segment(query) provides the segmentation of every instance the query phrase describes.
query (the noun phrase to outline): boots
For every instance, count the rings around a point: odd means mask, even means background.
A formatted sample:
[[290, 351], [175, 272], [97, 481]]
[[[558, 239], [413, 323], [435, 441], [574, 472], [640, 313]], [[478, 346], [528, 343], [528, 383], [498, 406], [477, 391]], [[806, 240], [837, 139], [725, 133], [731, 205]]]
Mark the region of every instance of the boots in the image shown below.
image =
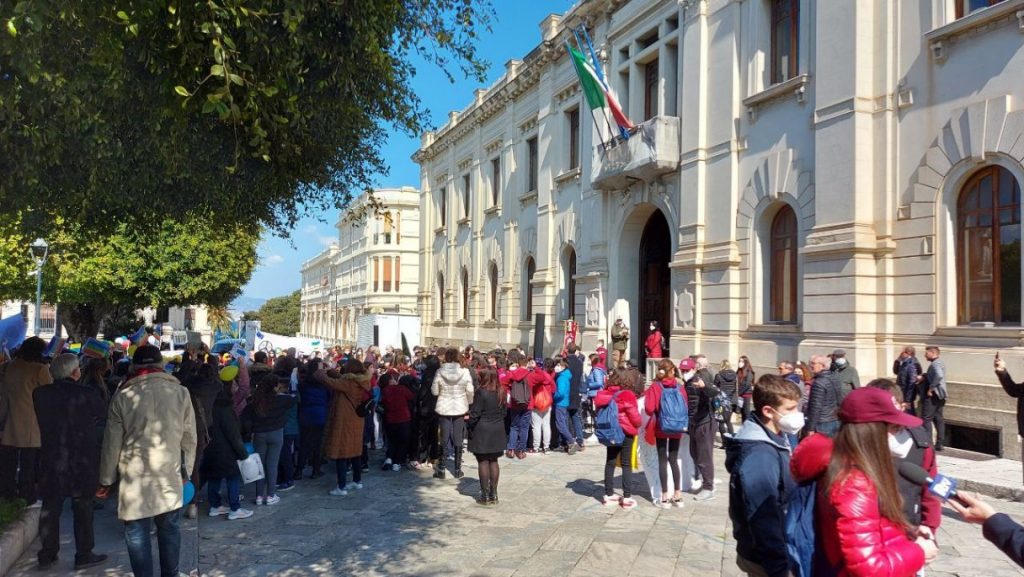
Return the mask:
[[446, 477], [445, 466], [443, 460], [438, 462], [435, 466], [435, 471], [432, 477], [439, 479], [445, 479]]
[[462, 470], [462, 466], [463, 452], [462, 448], [458, 448], [455, 452], [455, 469], [453, 475], [456, 479], [460, 479], [464, 477], [464, 474]]
[[497, 493], [496, 486], [491, 486], [489, 494], [489, 499], [487, 505], [496, 505], [499, 503]]

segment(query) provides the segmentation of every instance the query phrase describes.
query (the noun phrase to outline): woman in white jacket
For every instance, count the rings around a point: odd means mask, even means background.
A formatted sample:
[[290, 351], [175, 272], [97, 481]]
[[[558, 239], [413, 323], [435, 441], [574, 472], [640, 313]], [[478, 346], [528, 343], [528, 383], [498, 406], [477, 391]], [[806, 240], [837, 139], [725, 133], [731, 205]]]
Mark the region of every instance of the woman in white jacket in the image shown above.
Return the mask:
[[474, 395], [473, 381], [470, 372], [459, 364], [459, 349], [452, 348], [444, 352], [444, 364], [436, 374], [431, 385], [431, 391], [437, 398], [436, 409], [439, 419], [441, 434], [441, 443], [443, 443], [442, 457], [435, 470], [434, 477], [444, 479], [448, 455], [454, 453], [455, 467], [453, 474], [456, 479], [463, 478], [462, 461], [465, 419]]

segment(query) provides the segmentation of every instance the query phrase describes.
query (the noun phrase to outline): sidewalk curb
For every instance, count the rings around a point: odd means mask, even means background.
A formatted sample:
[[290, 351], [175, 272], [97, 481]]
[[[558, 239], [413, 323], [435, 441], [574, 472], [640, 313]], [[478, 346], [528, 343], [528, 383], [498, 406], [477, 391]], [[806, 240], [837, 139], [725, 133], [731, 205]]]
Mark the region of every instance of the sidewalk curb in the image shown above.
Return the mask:
[[25, 509], [19, 518], [8, 526], [0, 536], [0, 577], [4, 576], [10, 571], [20, 558], [31, 546], [37, 536], [39, 523], [40, 510], [38, 507]]
[[977, 493], [994, 498], [1019, 502], [1024, 502], [1024, 487], [1009, 487], [991, 484], [983, 482], [966, 479], [957, 479], [957, 488]]

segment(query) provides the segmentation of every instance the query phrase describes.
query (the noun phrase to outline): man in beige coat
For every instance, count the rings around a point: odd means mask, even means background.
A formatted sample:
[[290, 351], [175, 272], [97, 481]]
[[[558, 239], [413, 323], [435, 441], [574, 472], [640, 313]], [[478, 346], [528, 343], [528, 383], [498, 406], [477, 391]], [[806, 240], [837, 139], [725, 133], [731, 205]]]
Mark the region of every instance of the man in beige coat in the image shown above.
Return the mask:
[[0, 498], [12, 499], [18, 496], [31, 505], [37, 502], [36, 478], [37, 460], [41, 444], [40, 432], [33, 403], [33, 392], [38, 388], [52, 383], [52, 378], [43, 360], [43, 353], [47, 343], [38, 337], [31, 337], [23, 342], [13, 360], [0, 367], [2, 394], [9, 402], [9, 414], [4, 428], [0, 433]]
[[119, 477], [118, 516], [125, 524], [125, 537], [133, 572], [136, 577], [148, 577], [154, 574], [150, 533], [152, 523], [156, 525], [162, 577], [177, 577], [180, 551], [179, 520], [183, 494], [183, 480], [190, 475], [197, 447], [195, 416], [188, 392], [176, 378], [164, 372], [162, 355], [157, 347], [147, 345], [138, 348], [132, 356], [131, 376], [112, 398], [104, 437], [100, 469], [101, 496], [105, 496], [111, 486]]

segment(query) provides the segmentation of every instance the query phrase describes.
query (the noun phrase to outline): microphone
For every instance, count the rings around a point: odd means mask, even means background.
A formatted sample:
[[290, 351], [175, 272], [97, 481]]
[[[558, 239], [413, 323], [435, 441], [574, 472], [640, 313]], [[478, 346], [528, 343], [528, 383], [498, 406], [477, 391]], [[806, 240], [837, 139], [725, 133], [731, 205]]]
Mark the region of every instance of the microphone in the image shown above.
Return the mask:
[[945, 502], [952, 498], [962, 503], [958, 496], [956, 489], [957, 483], [955, 479], [938, 474], [934, 479], [929, 476], [928, 472], [918, 465], [903, 460], [899, 465], [898, 470], [901, 476], [915, 484], [925, 487], [933, 494], [937, 496]]

